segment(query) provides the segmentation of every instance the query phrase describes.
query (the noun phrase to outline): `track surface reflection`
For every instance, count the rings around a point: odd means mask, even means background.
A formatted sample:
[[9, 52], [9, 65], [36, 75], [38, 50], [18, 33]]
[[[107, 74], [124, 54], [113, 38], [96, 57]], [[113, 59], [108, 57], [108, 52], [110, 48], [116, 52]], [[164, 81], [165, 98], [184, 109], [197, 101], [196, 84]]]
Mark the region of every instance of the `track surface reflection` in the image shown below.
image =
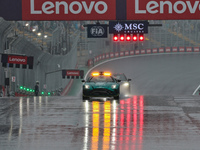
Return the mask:
[[87, 101], [83, 102], [79, 97], [44, 97], [22, 98], [0, 98], [0, 148], [4, 150], [53, 150], [57, 149], [66, 150], [138, 150], [147, 150], [151, 149], [158, 150], [162, 149], [163, 150], [173, 149], [180, 150], [186, 150], [190, 149], [195, 150], [199, 150], [200, 126], [200, 98], [195, 96], [187, 97], [173, 97], [141, 96], [132, 96], [126, 99], [102, 101]]
[[[144, 96], [134, 96], [125, 100], [121, 100], [119, 105], [116, 100], [103, 102], [95, 101], [89, 103], [87, 100], [85, 103], [86, 116], [85, 123], [86, 126], [85, 131], [85, 141], [84, 150], [91, 149], [98, 150], [100, 146], [104, 150], [110, 150], [108, 149], [116, 150], [114, 149], [124, 150], [135, 149], [140, 150], [142, 149], [143, 135], [143, 127], [144, 121], [143, 123], [144, 113]], [[92, 133], [91, 137], [88, 133]], [[127, 145], [124, 147], [124, 143]]]

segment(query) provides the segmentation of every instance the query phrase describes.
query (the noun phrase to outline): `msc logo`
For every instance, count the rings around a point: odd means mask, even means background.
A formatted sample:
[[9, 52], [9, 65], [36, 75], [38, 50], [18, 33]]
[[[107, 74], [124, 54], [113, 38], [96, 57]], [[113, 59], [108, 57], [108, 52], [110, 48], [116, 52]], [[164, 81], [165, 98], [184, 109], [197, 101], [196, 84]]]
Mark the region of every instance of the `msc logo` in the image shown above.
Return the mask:
[[103, 27], [99, 26], [93, 26], [90, 30], [91, 35], [96, 36], [103, 36], [105, 33], [105, 31]]

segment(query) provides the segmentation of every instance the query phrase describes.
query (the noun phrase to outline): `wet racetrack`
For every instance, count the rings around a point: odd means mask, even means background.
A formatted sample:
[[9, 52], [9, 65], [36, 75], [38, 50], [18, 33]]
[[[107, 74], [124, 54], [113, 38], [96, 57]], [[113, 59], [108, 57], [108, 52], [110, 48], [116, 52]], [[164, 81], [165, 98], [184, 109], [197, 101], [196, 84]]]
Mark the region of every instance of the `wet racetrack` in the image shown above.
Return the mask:
[[200, 145], [199, 141], [200, 133], [200, 97], [175, 97], [133, 96], [126, 99], [121, 99], [118, 103], [116, 100], [103, 102], [104, 101], [83, 102], [77, 98], [56, 97], [52, 98], [45, 97], [12, 99], [1, 99], [1, 120], [0, 141], [1, 149], [6, 150], [53, 150], [57, 149], [82, 150], [100, 150], [98, 149], [107, 150], [144, 150], [151, 149], [158, 150], [162, 149], [165, 150], [169, 149], [180, 150], [198, 150]]
[[[5, 150], [72, 150], [170, 150], [199, 150], [200, 145], [199, 141], [200, 135], [200, 97], [197, 95], [192, 97], [192, 93], [199, 83], [196, 76], [191, 76], [199, 72], [193, 64], [197, 64], [200, 56], [175, 56], [171, 57], [169, 62], [164, 61], [166, 56], [158, 59], [162, 60], [161, 66], [166, 66], [166, 64], [171, 64], [165, 69], [161, 69], [158, 63], [154, 62], [157, 66], [146, 65], [155, 59], [155, 57], [142, 59], [143, 61], [135, 63], [131, 67], [126, 73], [130, 78], [134, 75], [132, 86], [133, 96], [126, 98], [121, 97], [119, 101], [114, 100], [104, 101], [82, 101], [80, 93], [72, 97], [41, 97], [19, 98], [0, 98], [0, 149]], [[184, 87], [178, 79], [179, 75], [184, 81]], [[178, 70], [173, 58], [178, 60]], [[125, 67], [120, 66], [121, 69], [116, 71], [125, 71]], [[160, 86], [159, 82], [167, 77], [168, 80], [164, 80]], [[162, 70], [163, 71], [156, 71], [155, 67]], [[170, 73], [165, 76], [165, 70]], [[173, 91], [176, 88], [177, 96]], [[169, 76], [175, 72], [175, 76]], [[110, 64], [106, 67], [113, 66], [113, 64]], [[161, 90], [162, 84], [165, 88]], [[177, 73], [182, 71], [182, 75]], [[151, 87], [149, 83], [152, 83], [152, 89]], [[184, 68], [180, 67], [181, 63]], [[163, 79], [160, 75], [164, 76]]]

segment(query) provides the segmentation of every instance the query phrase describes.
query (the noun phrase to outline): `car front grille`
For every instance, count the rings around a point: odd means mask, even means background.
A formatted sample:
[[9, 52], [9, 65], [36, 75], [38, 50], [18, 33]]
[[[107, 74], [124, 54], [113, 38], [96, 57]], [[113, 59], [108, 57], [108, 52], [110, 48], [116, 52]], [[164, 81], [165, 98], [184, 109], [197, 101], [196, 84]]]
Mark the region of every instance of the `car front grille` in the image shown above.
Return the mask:
[[116, 93], [106, 89], [95, 89], [91, 91], [90, 94], [92, 96], [99, 96], [97, 97], [104, 96], [111, 96], [116, 95]]

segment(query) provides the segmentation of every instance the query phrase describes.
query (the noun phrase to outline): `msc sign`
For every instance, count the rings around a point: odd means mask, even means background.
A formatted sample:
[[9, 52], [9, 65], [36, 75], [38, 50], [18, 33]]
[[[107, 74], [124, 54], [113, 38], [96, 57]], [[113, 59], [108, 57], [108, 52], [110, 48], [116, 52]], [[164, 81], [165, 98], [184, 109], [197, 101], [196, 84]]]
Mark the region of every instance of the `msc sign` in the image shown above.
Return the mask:
[[107, 38], [107, 25], [99, 25], [89, 24], [91, 25], [87, 25], [87, 30], [88, 38]]
[[129, 34], [148, 33], [148, 25], [149, 25], [148, 21], [118, 21], [120, 22], [116, 21], [110, 21], [109, 24], [109, 33], [112, 34]]

